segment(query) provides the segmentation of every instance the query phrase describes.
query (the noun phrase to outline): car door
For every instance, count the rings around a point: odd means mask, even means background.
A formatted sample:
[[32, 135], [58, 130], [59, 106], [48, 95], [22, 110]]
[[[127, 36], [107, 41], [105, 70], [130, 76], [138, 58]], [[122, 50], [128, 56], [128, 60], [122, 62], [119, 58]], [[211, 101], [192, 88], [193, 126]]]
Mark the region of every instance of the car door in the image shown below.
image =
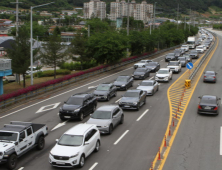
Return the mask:
[[109, 90], [110, 96], [113, 96], [115, 92], [114, 86], [112, 85], [111, 85]]
[[85, 98], [83, 101], [83, 114], [85, 115], [89, 114], [90, 110], [90, 100], [87, 99], [89, 98]]
[[96, 129], [91, 129], [87, 134], [87, 138], [84, 139], [86, 139], [85, 142], [87, 142], [87, 145], [85, 145], [87, 149], [87, 150], [86, 153], [87, 151], [87, 156], [91, 154], [95, 148], [96, 142], [97, 142], [96, 139], [95, 135], [97, 131]]
[[18, 150], [17, 151], [18, 155], [19, 155], [25, 151], [27, 149], [28, 145], [28, 141], [26, 135], [26, 131], [25, 130], [19, 133], [19, 139], [18, 143], [17, 147], [18, 145]]
[[91, 134], [91, 130], [90, 130], [86, 133], [84, 141], [84, 152], [87, 158], [89, 155], [92, 147], [92, 143], [90, 142]]
[[115, 109], [112, 114], [112, 122], [115, 127], [118, 123], [118, 116], [117, 118], [118, 114], [118, 110], [116, 109]]
[[35, 141], [34, 135], [32, 127], [29, 127], [26, 131], [28, 143], [28, 148], [32, 147], [34, 145]]

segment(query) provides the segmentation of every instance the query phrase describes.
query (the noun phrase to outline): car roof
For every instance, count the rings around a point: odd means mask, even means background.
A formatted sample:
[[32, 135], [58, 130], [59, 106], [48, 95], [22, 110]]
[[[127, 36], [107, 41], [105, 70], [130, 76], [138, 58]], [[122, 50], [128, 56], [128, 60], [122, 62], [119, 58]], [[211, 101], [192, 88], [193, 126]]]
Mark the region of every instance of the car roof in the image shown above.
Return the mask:
[[118, 107], [118, 105], [105, 105], [100, 107], [96, 110], [110, 111], [111, 109], [111, 111]]
[[79, 124], [75, 126], [74, 126], [65, 132], [64, 134], [80, 135], [84, 135], [85, 133], [85, 132], [94, 127], [96, 127], [96, 125], [92, 124], [86, 124], [80, 123], [82, 124]]
[[111, 86], [113, 84], [111, 83], [102, 83], [98, 85], [104, 85]]
[[169, 68], [161, 68], [158, 70], [169, 70]]
[[78, 93], [73, 95], [70, 97], [74, 97], [83, 98], [85, 97], [90, 94], [87, 93]]
[[205, 71], [205, 73], [215, 73], [215, 71]]
[[140, 92], [142, 90], [138, 89], [129, 89], [131, 90], [127, 90], [127, 92]]
[[0, 130], [4, 131], [21, 132], [23, 131], [32, 125], [32, 123], [30, 122], [23, 122], [15, 121], [11, 121], [10, 124], [5, 124], [3, 128]]
[[141, 82], [154, 82], [156, 80], [144, 80]]
[[166, 55], [174, 55], [174, 53], [169, 53]]

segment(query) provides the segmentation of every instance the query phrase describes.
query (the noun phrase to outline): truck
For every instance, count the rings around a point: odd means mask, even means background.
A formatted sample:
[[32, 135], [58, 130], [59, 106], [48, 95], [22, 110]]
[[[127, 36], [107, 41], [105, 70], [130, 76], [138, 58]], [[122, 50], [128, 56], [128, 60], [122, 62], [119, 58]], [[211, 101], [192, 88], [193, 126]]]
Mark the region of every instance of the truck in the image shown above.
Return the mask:
[[187, 44], [188, 45], [190, 49], [194, 49], [195, 47], [196, 38], [194, 37], [188, 37]]
[[7, 164], [7, 169], [11, 170], [15, 169], [17, 164], [17, 159], [32, 149], [35, 148], [38, 150], [42, 150], [44, 148], [45, 144], [45, 136], [47, 136], [48, 132], [48, 127], [44, 124], [37, 124], [29, 122], [11, 121], [10, 124], [5, 124], [3, 128], [0, 131], [0, 164]]

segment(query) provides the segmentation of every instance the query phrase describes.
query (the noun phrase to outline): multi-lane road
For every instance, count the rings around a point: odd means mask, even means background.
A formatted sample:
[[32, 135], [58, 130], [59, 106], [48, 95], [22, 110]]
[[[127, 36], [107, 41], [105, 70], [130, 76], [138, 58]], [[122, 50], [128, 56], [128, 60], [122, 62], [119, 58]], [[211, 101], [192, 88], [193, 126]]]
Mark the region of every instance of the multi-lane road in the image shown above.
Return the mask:
[[[93, 169], [98, 170], [145, 170], [149, 169], [161, 143], [168, 124], [169, 114], [169, 107], [167, 95], [167, 91], [170, 86], [187, 68], [183, 68], [181, 74], [173, 74], [173, 79], [168, 83], [160, 83], [159, 91], [152, 96], [147, 97], [147, 103], [138, 111], [124, 111], [125, 117], [124, 123], [116, 128], [111, 135], [101, 135], [101, 147], [99, 153], [93, 153], [87, 160], [83, 170]], [[218, 49], [206, 69], [213, 69], [218, 72], [218, 82], [214, 84], [199, 83], [191, 100], [176, 138], [164, 167], [167, 170], [200, 169], [221, 169], [221, 164], [219, 152], [220, 142], [220, 115], [216, 117], [201, 116], [196, 114], [197, 104], [197, 96], [207, 93], [221, 95], [220, 90], [220, 85], [222, 72], [220, 64], [222, 60], [220, 57], [221, 49]], [[17, 169], [38, 170], [46, 170], [55, 169], [48, 163], [48, 156], [51, 149], [55, 144], [55, 139], [58, 139], [66, 130], [81, 122], [77, 121], [68, 121], [62, 122], [59, 118], [58, 114], [59, 108], [68, 97], [73, 94], [83, 92], [94, 92], [90, 87], [96, 86], [101, 83], [108, 82], [112, 82], [116, 79], [118, 75], [131, 75], [135, 69], [131, 66], [119, 72], [112, 71], [108, 76], [90, 81], [81, 85], [70, 87], [54, 94], [48, 98], [44, 99], [39, 99], [11, 110], [0, 115], [0, 125], [9, 123], [11, 121], [21, 121], [47, 124], [49, 128], [49, 134], [46, 138], [46, 143], [45, 148], [41, 151], [32, 150], [19, 159]], [[109, 104], [116, 104], [125, 91], [118, 91], [117, 96], [113, 98], [108, 102], [99, 102], [97, 107]], [[159, 62], [163, 69], [167, 64], [164, 60], [164, 55], [153, 60]], [[136, 88], [141, 81], [135, 80], [132, 88]], [[148, 79], [153, 79], [155, 74], [153, 72]], [[86, 117], [81, 123], [85, 123], [90, 117]], [[6, 169], [4, 165], [0, 165], [0, 169]]]

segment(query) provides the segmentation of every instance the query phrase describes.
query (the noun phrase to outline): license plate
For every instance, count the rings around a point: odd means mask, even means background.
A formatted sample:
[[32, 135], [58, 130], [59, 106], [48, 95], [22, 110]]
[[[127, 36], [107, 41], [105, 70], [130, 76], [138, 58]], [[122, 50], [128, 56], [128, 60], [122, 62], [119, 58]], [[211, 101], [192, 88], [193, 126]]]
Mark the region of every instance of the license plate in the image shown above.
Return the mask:
[[211, 108], [212, 107], [206, 106], [205, 109], [210, 110]]
[[66, 164], [63, 162], [56, 162], [56, 164], [62, 165]]
[[71, 116], [64, 116], [64, 118], [71, 118]]
[[125, 107], [129, 108], [130, 106], [125, 105], [124, 107]]

